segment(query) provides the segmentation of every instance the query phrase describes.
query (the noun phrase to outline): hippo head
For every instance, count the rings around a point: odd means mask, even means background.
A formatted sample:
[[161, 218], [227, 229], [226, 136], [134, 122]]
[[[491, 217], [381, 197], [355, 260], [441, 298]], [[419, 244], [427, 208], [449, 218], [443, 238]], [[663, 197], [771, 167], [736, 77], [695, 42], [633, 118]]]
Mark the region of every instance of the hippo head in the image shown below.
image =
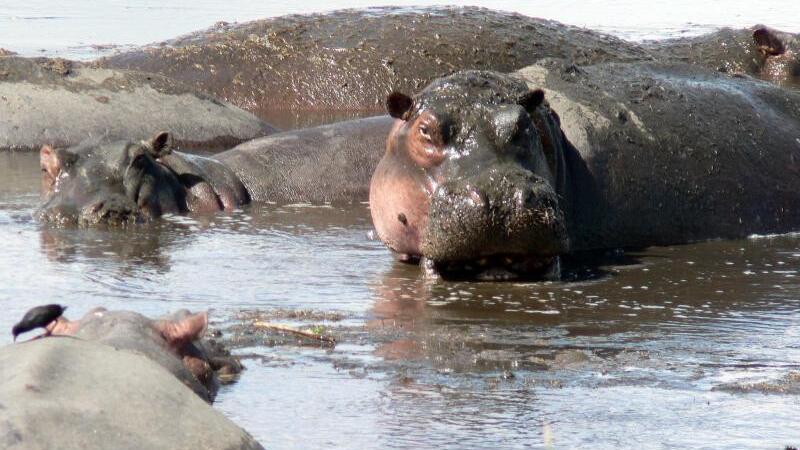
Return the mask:
[[42, 175], [42, 192], [46, 201], [36, 214], [40, 221], [87, 226], [100, 224], [119, 225], [149, 221], [164, 214], [231, 209], [248, 202], [249, 196], [241, 181], [226, 167], [212, 159], [172, 151], [172, 139], [169, 133], [161, 132], [148, 141], [106, 143], [90, 141], [69, 149], [55, 149], [45, 145], [40, 152]]
[[162, 132], [150, 141], [137, 143], [125, 142], [101, 143], [90, 141], [69, 149], [55, 149], [45, 145], [40, 152], [40, 163], [42, 171], [42, 187], [46, 201], [38, 213], [40, 220], [62, 223], [77, 223], [83, 225], [102, 223], [119, 224], [144, 221], [168, 212], [180, 212], [185, 209], [185, 192], [176, 176], [155, 161], [170, 151], [170, 135]]
[[193, 314], [183, 309], [171, 315], [155, 320], [131, 311], [109, 311], [103, 308], [95, 308], [87, 313], [82, 319], [72, 321], [62, 317], [48, 325], [47, 330], [53, 336], [72, 336], [76, 338], [102, 343], [116, 348], [141, 354], [160, 364], [203, 398], [210, 401], [216, 392], [217, 384], [215, 376], [216, 371], [223, 369], [221, 359], [209, 354], [198, 341], [206, 331], [208, 326], [208, 316], [205, 312]]
[[760, 25], [754, 27], [752, 37], [755, 45], [764, 60], [764, 65], [761, 71], [761, 77], [782, 85], [795, 86], [800, 86], [800, 37]]
[[392, 93], [386, 101], [390, 115], [397, 119], [387, 141], [387, 149], [373, 176], [370, 189], [370, 206], [374, 224], [380, 238], [405, 261], [422, 260], [426, 268], [444, 275], [465, 276], [487, 279], [532, 278], [557, 276], [559, 255], [568, 250], [568, 239], [557, 186], [562, 183], [558, 141], [562, 138], [555, 114], [550, 111], [541, 90], [529, 90], [525, 83], [511, 76], [487, 71], [464, 71], [435, 81], [413, 98], [399, 93]]

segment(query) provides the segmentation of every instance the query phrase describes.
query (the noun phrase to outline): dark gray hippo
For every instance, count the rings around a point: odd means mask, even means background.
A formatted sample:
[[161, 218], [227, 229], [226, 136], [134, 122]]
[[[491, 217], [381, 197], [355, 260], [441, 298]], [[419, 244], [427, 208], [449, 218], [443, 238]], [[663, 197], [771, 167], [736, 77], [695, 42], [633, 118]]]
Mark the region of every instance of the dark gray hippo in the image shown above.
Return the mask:
[[123, 225], [146, 222], [166, 214], [203, 213], [236, 209], [253, 201], [285, 203], [302, 202], [325, 203], [364, 200], [368, 198], [370, 177], [381, 156], [393, 120], [387, 116], [350, 121], [308, 129], [277, 134], [245, 143], [229, 151], [208, 157], [173, 151], [170, 134], [163, 132], [141, 142], [90, 140], [71, 148], [43, 147], [40, 151], [43, 203], [36, 213], [38, 219], [51, 224], [88, 226], [101, 225]]
[[61, 319], [48, 326], [52, 336], [0, 348], [0, 364], [4, 381], [0, 386], [0, 444], [7, 449], [132, 449], [155, 448], [194, 449], [200, 448], [227, 449], [261, 449], [260, 445], [247, 433], [208, 405], [212, 393], [203, 385], [209, 382], [219, 360], [194, 343], [207, 328], [207, 314], [178, 313], [171, 317], [155, 321], [129, 311], [107, 311], [98, 307], [76, 322]]
[[578, 65], [588, 65], [605, 62], [648, 61], [684, 61], [715, 69], [722, 69], [789, 83], [797, 77], [797, 36], [760, 27], [747, 30], [725, 30], [697, 38], [672, 40], [643, 44], [628, 42], [605, 34], [552, 21], [477, 7], [383, 7], [344, 10], [321, 14], [287, 16], [231, 25], [225, 23], [166, 42], [113, 56], [96, 62], [98, 66], [158, 73], [193, 86], [245, 109], [270, 122], [278, 123], [288, 109], [307, 111], [361, 111], [361, 116], [382, 110], [384, 97], [393, 91], [416, 92], [435, 79], [463, 69], [480, 69], [511, 72], [547, 58], [565, 58]]
[[434, 79], [462, 69], [488, 69], [509, 72], [531, 64], [544, 57], [572, 58], [579, 64], [647, 58], [648, 52], [634, 44], [600, 33], [551, 21], [477, 7], [382, 7], [344, 10], [321, 14], [286, 16], [233, 25], [223, 24], [157, 45], [117, 55], [97, 62], [98, 66], [158, 73], [186, 83], [247, 110], [271, 122], [286, 109], [313, 110], [351, 110], [382, 111], [384, 98], [394, 90], [416, 92]]
[[38, 150], [42, 145], [67, 146], [75, 145], [89, 137], [112, 139], [144, 139], [152, 134], [152, 130], [167, 128], [171, 130], [177, 146], [186, 149], [218, 150], [226, 149], [246, 140], [271, 134], [274, 128], [241, 109], [196, 92], [179, 83], [159, 75], [128, 71], [92, 68], [62, 59], [0, 57], [0, 150]]
[[740, 75], [744, 74], [767, 80], [786, 87], [800, 87], [800, 36], [772, 29], [763, 25], [757, 25], [747, 29], [735, 29], [725, 28], [716, 32], [692, 38], [683, 38], [645, 43], [644, 47], [651, 51], [656, 58], [667, 61], [681, 61], [706, 66], [723, 72]]
[[404, 259], [426, 259], [434, 269], [478, 272], [478, 276], [513, 277], [555, 264], [558, 254], [596, 249], [669, 244], [719, 237], [741, 237], [753, 233], [784, 232], [800, 228], [800, 92], [782, 89], [766, 82], [736, 78], [685, 63], [606, 63], [582, 68], [561, 60], [548, 60], [510, 75], [471, 70], [437, 80], [412, 99], [399, 93], [388, 97], [391, 114], [399, 120], [389, 136], [386, 153], [373, 175], [370, 203], [374, 223], [381, 239]]
[[[164, 134], [142, 144], [120, 143], [86, 147], [89, 151], [63, 150], [52, 164], [49, 149], [42, 150], [45, 185], [51, 180], [52, 191], [39, 216], [46, 220], [66, 217], [87, 225], [123, 217], [152, 218], [164, 212], [216, 209], [232, 208], [249, 200], [279, 202], [365, 201], [371, 177], [370, 206], [378, 236], [405, 261], [425, 260], [428, 269], [491, 278], [556, 275], [560, 254], [585, 250], [678, 243], [711, 238], [787, 231], [800, 228], [800, 198], [796, 191], [800, 158], [800, 93], [764, 82], [680, 63], [610, 63], [581, 67], [562, 60], [547, 60], [510, 75], [487, 71], [465, 71], [437, 80], [413, 98], [394, 92], [386, 101], [394, 121], [380, 117], [267, 136], [207, 159], [166, 150]], [[222, 190], [237, 194], [222, 202]], [[116, 176], [95, 176], [109, 170]]]

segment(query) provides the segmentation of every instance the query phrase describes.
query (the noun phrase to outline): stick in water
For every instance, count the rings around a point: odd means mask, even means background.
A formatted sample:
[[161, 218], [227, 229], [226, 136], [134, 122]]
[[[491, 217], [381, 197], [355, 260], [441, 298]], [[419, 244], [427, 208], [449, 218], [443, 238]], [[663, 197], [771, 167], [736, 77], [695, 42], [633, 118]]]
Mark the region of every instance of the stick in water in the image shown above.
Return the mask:
[[259, 321], [252, 324], [258, 328], [269, 329], [277, 331], [285, 332], [308, 338], [321, 341], [332, 344], [336, 344], [336, 340], [333, 337], [314, 333], [306, 331], [280, 324]]

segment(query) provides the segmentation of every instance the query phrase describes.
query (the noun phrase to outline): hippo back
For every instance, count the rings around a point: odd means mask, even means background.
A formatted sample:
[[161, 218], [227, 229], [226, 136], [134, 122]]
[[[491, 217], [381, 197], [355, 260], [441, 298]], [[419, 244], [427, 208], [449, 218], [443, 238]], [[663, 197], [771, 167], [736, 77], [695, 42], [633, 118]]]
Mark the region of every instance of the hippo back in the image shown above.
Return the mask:
[[26, 343], [0, 348], [0, 365], [4, 382], [0, 384], [0, 447], [11, 449], [143, 449], [150, 448], [189, 449], [207, 448], [228, 449], [258, 449], [262, 448], [250, 435], [208, 405], [161, 366], [146, 357], [125, 351], [118, 351], [107, 345], [65, 337], [34, 340]]
[[560, 115], [561, 127], [574, 149], [572, 183], [581, 187], [573, 190], [569, 203], [575, 204], [590, 198], [593, 204], [570, 224], [573, 250], [594, 248], [666, 244], [720, 237], [742, 237], [754, 233], [777, 233], [800, 228], [800, 195], [797, 188], [800, 177], [800, 93], [747, 77], [731, 76], [684, 64], [632, 63], [578, 67], [560, 60], [549, 60], [517, 72], [532, 87], [543, 87], [553, 109]]

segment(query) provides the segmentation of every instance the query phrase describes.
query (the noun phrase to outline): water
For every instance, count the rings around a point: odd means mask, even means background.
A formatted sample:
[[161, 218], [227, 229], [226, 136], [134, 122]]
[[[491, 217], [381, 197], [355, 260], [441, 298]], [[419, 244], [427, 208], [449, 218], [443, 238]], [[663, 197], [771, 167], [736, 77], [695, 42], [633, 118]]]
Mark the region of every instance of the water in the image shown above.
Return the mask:
[[[94, 306], [129, 309], [156, 316], [178, 308], [211, 309], [214, 325], [231, 336], [248, 369], [238, 382], [223, 388], [215, 405], [269, 448], [770, 448], [800, 445], [796, 395], [773, 393], [786, 375], [800, 371], [800, 235], [788, 235], [703, 243], [608, 255], [595, 264], [571, 264], [569, 281], [554, 283], [462, 283], [425, 281], [417, 268], [395, 262], [381, 244], [368, 238], [371, 228], [367, 206], [325, 207], [260, 205], [231, 214], [172, 219], [127, 231], [56, 229], [40, 226], [30, 216], [38, 201], [39, 172], [36, 154], [0, 153], [0, 305], [0, 330], [7, 330], [31, 306], [51, 301], [69, 305], [68, 317], [78, 317]], [[224, 20], [246, 20], [269, 15], [335, 8], [335, 2], [282, 5], [236, 1], [150, 2], [0, 2], [0, 46], [25, 53], [90, 58], [104, 51], [91, 48], [93, 44], [130, 45], [161, 40]], [[744, 26], [759, 22], [800, 32], [800, 16], [794, 2], [748, 3], [628, 2], [606, 5], [598, 1], [575, 2], [484, 2], [492, 6], [589, 26], [636, 39], [698, 33], [722, 25]], [[340, 340], [335, 349], [306, 344], [272, 334], [254, 335], [240, 325], [256, 312], [292, 326], [322, 326]], [[736, 384], [767, 382], [764, 392], [741, 393]], [[0, 335], [2, 343], [11, 343], [11, 333]], [[384, 3], [351, 1], [344, 6]]]

